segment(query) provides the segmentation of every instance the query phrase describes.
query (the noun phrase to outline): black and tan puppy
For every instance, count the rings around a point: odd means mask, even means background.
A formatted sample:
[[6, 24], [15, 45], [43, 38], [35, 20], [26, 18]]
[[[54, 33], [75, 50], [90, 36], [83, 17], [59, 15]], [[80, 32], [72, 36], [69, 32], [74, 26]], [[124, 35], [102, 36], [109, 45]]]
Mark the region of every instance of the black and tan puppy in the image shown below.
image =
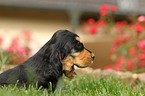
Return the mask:
[[92, 62], [94, 58], [94, 56], [92, 52], [85, 48], [79, 37], [79, 36], [74, 33], [67, 30], [58, 30], [53, 36], [35, 55], [29, 58], [29, 59], [15, 67], [15, 68], [10, 69], [0, 74], [0, 85], [16, 84], [19, 86], [23, 86], [25, 83], [27, 87], [29, 84], [34, 84], [38, 83], [38, 87], [42, 86], [44, 88], [48, 88], [51, 81], [53, 89], [54, 90], [55, 88], [59, 78], [62, 77], [63, 73], [68, 77], [73, 77], [75, 76], [74, 65], [78, 66], [79, 67], [85, 67], [89, 66]]

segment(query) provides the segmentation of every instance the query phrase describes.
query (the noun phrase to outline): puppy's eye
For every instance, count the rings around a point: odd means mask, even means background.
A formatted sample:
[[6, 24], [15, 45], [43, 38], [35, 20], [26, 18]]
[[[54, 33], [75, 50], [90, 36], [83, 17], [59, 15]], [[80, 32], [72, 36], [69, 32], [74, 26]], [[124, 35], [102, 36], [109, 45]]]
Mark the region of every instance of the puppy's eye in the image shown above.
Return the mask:
[[78, 51], [84, 50], [83, 49], [84, 47], [82, 43], [78, 42], [77, 41], [76, 48]]
[[78, 41], [76, 45], [79, 46], [80, 46], [81, 43], [79, 42]]
[[78, 43], [77, 41], [76, 45], [77, 47], [81, 46], [79, 41]]

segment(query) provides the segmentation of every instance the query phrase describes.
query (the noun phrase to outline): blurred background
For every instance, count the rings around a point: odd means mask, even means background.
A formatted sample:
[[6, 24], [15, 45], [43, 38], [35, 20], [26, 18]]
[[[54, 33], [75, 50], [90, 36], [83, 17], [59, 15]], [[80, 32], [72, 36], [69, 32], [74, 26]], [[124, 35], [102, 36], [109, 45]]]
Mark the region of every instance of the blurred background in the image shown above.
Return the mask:
[[[91, 67], [95, 69], [100, 68], [104, 69], [108, 66], [107, 68], [116, 68], [116, 70], [124, 70], [115, 67], [114, 65], [107, 66], [111, 64], [116, 64], [116, 62], [120, 62], [115, 65], [120, 67], [124, 64], [131, 64], [128, 66], [133, 66], [139, 62], [134, 58], [133, 61], [128, 61], [130, 57], [129, 53], [133, 45], [136, 46], [138, 41], [143, 39], [137, 35], [142, 31], [143, 31], [141, 36], [144, 36], [144, 19], [143, 15], [145, 14], [145, 0], [0, 0], [0, 47], [2, 51], [1, 62], [3, 62], [5, 54], [10, 54], [7, 56], [14, 56], [14, 53], [18, 55], [19, 61], [15, 58], [6, 63], [10, 64], [13, 63], [18, 63], [23, 61], [28, 57], [32, 55], [46, 42], [50, 39], [54, 32], [60, 29], [67, 29], [72, 31], [78, 34], [84, 42], [86, 47], [92, 51], [96, 55], [94, 63]], [[131, 47], [127, 46], [126, 42], [134, 42], [135, 39], [137, 42], [130, 45]], [[141, 21], [138, 21], [139, 16], [142, 16]], [[134, 27], [134, 25], [137, 26], [139, 25], [139, 28]], [[115, 41], [119, 37], [119, 41]], [[119, 36], [124, 36], [120, 38]], [[143, 62], [143, 67], [145, 65]], [[131, 38], [133, 39], [127, 40]], [[132, 70], [136, 68], [130, 69]], [[118, 51], [111, 51], [116, 50]], [[126, 58], [128, 59], [121, 59]]]

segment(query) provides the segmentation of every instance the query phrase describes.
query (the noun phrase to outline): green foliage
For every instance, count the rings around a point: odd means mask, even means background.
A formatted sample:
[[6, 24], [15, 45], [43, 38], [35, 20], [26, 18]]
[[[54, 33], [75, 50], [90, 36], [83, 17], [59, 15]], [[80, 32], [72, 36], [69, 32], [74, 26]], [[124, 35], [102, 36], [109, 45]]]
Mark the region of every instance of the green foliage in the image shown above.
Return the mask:
[[5, 64], [9, 63], [10, 61], [10, 54], [9, 54], [6, 52], [2, 50], [0, 50], [0, 70], [4, 70], [5, 66]]

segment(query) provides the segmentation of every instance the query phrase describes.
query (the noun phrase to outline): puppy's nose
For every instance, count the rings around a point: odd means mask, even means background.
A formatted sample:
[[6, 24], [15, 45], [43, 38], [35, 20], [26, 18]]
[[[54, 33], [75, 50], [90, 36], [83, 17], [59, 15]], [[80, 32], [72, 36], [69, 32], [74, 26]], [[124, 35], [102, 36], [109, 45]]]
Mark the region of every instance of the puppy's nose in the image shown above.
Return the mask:
[[92, 55], [91, 57], [93, 61], [95, 57], [95, 56], [96, 55]]

